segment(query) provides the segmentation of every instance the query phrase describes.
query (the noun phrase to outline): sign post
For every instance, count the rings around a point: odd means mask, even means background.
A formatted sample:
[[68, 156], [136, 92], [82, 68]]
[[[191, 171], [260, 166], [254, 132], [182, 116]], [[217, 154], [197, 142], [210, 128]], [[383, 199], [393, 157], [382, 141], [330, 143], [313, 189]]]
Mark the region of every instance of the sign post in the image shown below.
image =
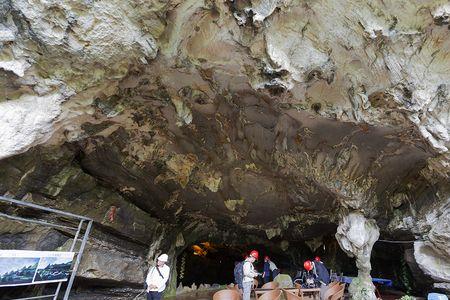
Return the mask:
[[[25, 218], [9, 214], [0, 213], [0, 217], [6, 218], [22, 222], [27, 222], [74, 232], [74, 237], [69, 252], [51, 251], [0, 250], [0, 288], [5, 287], [31, 285], [58, 282], [56, 290], [53, 294], [14, 299], [11, 300], [25, 300], [51, 298], [57, 300], [59, 294], [62, 286], [63, 282], [68, 281], [63, 300], [68, 299], [76, 274], [79, 265], [93, 224], [93, 220], [89, 218], [23, 201], [13, 199], [0, 196], [0, 202], [6, 202], [13, 205], [19, 206], [23, 206], [70, 219], [75, 219], [79, 222], [77, 227], [71, 227], [43, 220], [31, 218]], [[75, 252], [77, 243], [81, 241], [78, 252]]]

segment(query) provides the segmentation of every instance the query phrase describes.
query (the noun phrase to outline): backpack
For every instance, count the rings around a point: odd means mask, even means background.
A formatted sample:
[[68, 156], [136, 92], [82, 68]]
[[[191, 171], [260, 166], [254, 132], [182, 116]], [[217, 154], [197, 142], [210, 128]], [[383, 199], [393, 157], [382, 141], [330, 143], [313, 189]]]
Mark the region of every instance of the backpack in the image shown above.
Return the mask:
[[243, 269], [244, 261], [241, 261], [235, 265], [234, 272], [235, 284], [237, 284], [241, 290], [243, 287], [243, 280], [244, 276]]

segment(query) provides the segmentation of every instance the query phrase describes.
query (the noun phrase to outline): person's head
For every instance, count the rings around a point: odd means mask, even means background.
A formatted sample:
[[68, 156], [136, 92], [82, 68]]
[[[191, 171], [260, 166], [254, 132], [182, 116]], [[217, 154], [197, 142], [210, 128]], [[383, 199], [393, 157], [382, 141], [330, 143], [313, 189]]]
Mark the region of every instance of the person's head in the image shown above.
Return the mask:
[[253, 262], [257, 260], [258, 260], [259, 254], [257, 250], [253, 250], [250, 252], [249, 259], [252, 263]]
[[165, 264], [168, 260], [168, 255], [166, 254], [161, 254], [157, 259], [157, 265], [160, 267], [164, 266]]
[[321, 260], [319, 256], [316, 256], [314, 260], [317, 262], [320, 262]]
[[264, 259], [265, 262], [271, 261], [270, 260], [269, 256], [265, 256]]
[[304, 262], [304, 267], [306, 271], [311, 271], [313, 268], [313, 263], [309, 260], [308, 260]]

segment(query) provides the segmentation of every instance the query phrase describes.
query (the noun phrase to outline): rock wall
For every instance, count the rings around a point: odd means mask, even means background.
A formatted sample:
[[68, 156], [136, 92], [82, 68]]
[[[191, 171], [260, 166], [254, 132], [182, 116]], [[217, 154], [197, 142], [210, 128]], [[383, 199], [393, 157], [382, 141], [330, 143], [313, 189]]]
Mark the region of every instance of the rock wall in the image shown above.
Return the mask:
[[449, 250], [448, 246], [450, 243], [450, 201], [447, 200], [444, 206], [436, 213], [435, 218], [427, 220], [429, 225], [431, 228], [423, 241], [416, 241], [414, 244], [414, 256], [419, 266], [424, 272], [426, 274], [436, 281], [436, 287], [450, 283], [450, 267]]

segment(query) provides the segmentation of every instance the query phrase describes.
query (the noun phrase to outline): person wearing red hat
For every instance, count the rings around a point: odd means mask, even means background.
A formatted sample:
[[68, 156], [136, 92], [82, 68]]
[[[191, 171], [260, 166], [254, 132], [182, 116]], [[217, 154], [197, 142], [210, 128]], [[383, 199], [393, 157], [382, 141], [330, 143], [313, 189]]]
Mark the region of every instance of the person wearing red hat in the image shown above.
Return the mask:
[[314, 263], [309, 260], [306, 260], [303, 265], [306, 272], [304, 276], [304, 280], [303, 287], [306, 288], [315, 288], [316, 286], [315, 278], [316, 278], [314, 271]]
[[313, 266], [317, 277], [317, 279], [320, 283], [324, 285], [328, 285], [330, 282], [330, 276], [328, 271], [326, 267], [322, 261], [321, 260], [319, 256], [316, 256], [314, 260]]
[[258, 259], [259, 255], [258, 251], [254, 250], [252, 250], [249, 255], [244, 262], [243, 269], [243, 276], [244, 274], [243, 283], [243, 300], [250, 300], [251, 288], [253, 283], [253, 279], [261, 274], [255, 271], [253, 264], [257, 259]]
[[264, 261], [264, 271], [263, 275], [264, 283], [266, 283], [270, 281], [270, 275], [272, 272], [272, 276], [273, 280], [279, 273], [279, 270], [275, 264], [269, 257], [270, 256], [265, 256]]
[[310, 260], [306, 260], [303, 265], [306, 271], [310, 271], [313, 270], [313, 265], [311, 261]]

